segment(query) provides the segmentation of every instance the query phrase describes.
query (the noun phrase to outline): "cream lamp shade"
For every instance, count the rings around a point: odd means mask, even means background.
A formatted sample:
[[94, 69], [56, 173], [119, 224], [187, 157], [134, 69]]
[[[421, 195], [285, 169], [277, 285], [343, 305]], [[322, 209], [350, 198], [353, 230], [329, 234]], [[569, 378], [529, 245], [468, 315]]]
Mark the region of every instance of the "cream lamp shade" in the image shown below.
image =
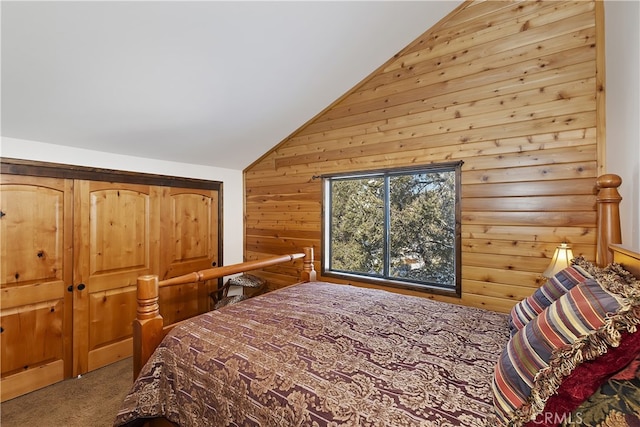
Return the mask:
[[567, 243], [561, 243], [555, 250], [553, 257], [547, 269], [543, 272], [543, 276], [548, 278], [553, 277], [557, 273], [570, 265], [570, 262], [574, 257], [571, 249]]

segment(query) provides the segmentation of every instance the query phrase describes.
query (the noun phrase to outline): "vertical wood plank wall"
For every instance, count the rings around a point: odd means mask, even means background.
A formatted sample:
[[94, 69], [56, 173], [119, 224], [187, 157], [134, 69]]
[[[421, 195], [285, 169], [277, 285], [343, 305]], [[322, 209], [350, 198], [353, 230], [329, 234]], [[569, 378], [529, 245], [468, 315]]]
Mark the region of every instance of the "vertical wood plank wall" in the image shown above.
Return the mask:
[[[245, 189], [245, 256], [247, 260], [295, 251], [312, 244], [316, 250], [316, 269], [320, 269], [322, 202], [321, 179], [312, 179], [315, 175], [462, 160], [462, 299], [456, 299], [408, 291], [398, 291], [505, 312], [540, 285], [541, 275], [559, 242], [569, 242], [575, 253], [594, 261], [596, 232], [595, 179], [600, 173], [603, 118], [597, 110], [601, 89], [597, 79], [596, 28], [598, 5], [592, 1], [562, 2], [530, 2], [473, 1], [464, 3], [350, 91], [244, 171]], [[275, 287], [294, 282], [298, 272], [292, 267], [275, 267], [263, 273]]]

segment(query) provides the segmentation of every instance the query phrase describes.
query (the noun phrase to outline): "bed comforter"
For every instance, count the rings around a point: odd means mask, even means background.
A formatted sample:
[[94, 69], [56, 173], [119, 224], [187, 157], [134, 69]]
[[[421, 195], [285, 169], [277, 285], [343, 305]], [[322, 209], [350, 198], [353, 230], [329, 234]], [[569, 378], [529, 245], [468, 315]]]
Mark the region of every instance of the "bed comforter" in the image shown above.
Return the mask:
[[115, 421], [114, 426], [132, 426], [152, 417], [163, 417], [182, 426], [479, 426], [494, 425], [491, 384], [495, 364], [509, 337], [506, 314], [450, 304], [378, 290], [319, 282], [291, 286], [198, 316], [173, 329], [147, 363], [125, 399]]

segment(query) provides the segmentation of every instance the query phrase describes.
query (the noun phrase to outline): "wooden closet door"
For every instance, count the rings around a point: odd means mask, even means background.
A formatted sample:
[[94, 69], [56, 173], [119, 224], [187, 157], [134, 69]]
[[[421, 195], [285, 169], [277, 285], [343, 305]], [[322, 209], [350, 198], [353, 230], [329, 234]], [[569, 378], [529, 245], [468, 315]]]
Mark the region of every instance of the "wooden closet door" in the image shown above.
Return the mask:
[[159, 220], [158, 213], [159, 196], [156, 186], [78, 180], [75, 184], [75, 231], [74, 244], [75, 252], [74, 283], [74, 375], [82, 374], [132, 355], [132, 324], [136, 309], [136, 282], [138, 275], [157, 274]]
[[62, 380], [71, 376], [72, 367], [71, 343], [72, 329], [72, 294], [66, 289], [72, 283], [72, 225], [73, 181], [64, 179], [44, 178], [3, 174], [0, 178], [1, 283], [0, 335], [1, 367], [1, 401], [6, 400]]
[[[215, 190], [172, 187], [163, 189], [161, 223], [161, 255], [162, 263], [159, 276], [161, 280], [208, 268], [218, 264], [219, 213], [219, 192]], [[217, 288], [217, 282], [209, 282], [178, 287], [160, 288], [160, 309], [166, 325], [211, 310], [209, 293]]]

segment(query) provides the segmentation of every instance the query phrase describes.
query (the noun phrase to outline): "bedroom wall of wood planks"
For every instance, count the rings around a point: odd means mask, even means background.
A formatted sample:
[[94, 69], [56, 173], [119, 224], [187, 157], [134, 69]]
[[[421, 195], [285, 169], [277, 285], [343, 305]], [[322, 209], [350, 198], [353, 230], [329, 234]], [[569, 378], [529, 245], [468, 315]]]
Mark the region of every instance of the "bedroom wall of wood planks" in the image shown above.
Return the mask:
[[[567, 240], [575, 253], [594, 261], [596, 236], [595, 178], [604, 171], [604, 109], [603, 7], [601, 2], [474, 2], [465, 2], [432, 28], [244, 171], [245, 189], [245, 258], [249, 260], [293, 251], [312, 244], [316, 249], [316, 269], [320, 269], [322, 202], [321, 180], [312, 180], [313, 175], [462, 160], [462, 299], [422, 294], [435, 299], [505, 311], [536, 288], [557, 244]], [[262, 273], [275, 288], [294, 282], [298, 274], [292, 267], [275, 267]]]

